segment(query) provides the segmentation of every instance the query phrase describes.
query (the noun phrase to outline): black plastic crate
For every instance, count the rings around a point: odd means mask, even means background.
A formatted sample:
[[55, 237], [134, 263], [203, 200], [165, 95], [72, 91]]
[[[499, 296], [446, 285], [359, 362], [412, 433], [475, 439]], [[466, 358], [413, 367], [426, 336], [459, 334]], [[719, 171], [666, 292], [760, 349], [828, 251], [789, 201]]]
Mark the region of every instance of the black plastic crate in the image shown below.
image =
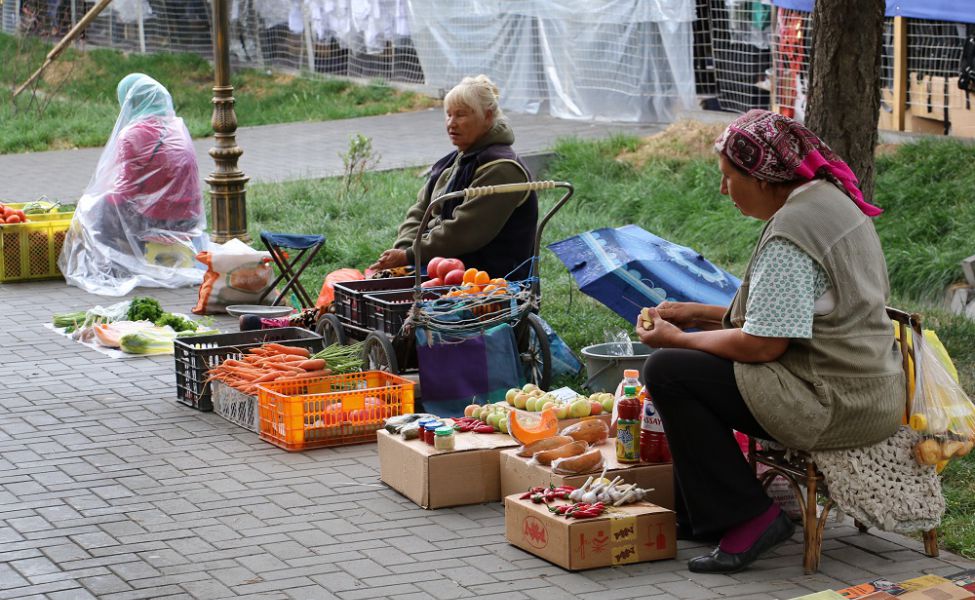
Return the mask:
[[193, 336], [175, 340], [174, 347], [177, 400], [200, 411], [213, 411], [210, 386], [207, 381], [208, 370], [229, 358], [239, 359], [250, 348], [271, 342], [289, 346], [296, 346], [306, 348], [313, 353], [320, 351], [325, 347], [321, 336], [306, 329], [294, 327], [280, 328], [221, 334]]
[[[334, 312], [343, 323], [362, 328], [371, 328], [366, 306], [363, 301], [363, 295], [379, 292], [403, 290], [412, 290], [415, 285], [416, 280], [415, 276], [358, 280], [338, 282], [333, 285], [334, 298], [332, 305]], [[424, 276], [423, 281], [429, 279]]]
[[[372, 330], [379, 331], [395, 336], [400, 331], [408, 313], [414, 302], [414, 290], [404, 290], [381, 292], [364, 295], [361, 300], [367, 320], [365, 327]], [[439, 288], [436, 290], [424, 289], [421, 298], [423, 300], [434, 300], [440, 297], [444, 288]]]

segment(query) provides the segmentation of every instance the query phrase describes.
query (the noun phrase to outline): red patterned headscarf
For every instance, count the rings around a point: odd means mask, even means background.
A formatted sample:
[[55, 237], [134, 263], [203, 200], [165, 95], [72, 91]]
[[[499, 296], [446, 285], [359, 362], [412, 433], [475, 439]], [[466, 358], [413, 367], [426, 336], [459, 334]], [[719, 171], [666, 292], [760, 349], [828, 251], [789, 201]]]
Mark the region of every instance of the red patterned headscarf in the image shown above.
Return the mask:
[[773, 112], [755, 109], [744, 114], [729, 125], [715, 143], [715, 149], [748, 174], [757, 179], [774, 183], [825, 178], [847, 194], [865, 215], [874, 217], [882, 213], [882, 209], [865, 201], [859, 188], [857, 179], [846, 163], [841, 159], [817, 136], [797, 121]]

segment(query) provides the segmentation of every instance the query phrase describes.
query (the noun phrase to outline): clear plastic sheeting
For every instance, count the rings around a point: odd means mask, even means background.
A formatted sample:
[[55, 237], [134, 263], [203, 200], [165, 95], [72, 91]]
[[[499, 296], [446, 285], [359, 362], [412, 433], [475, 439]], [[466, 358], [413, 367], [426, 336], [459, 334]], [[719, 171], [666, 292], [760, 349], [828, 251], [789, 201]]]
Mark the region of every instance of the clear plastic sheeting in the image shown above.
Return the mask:
[[137, 286], [172, 288], [200, 284], [204, 272], [194, 257], [207, 244], [205, 216], [195, 154], [190, 136], [182, 120], [175, 115], [170, 95], [162, 85], [146, 75], [134, 74], [122, 79], [118, 88], [121, 111], [110, 138], [102, 153], [93, 176], [78, 204], [58, 262], [59, 267], [67, 282], [91, 293], [112, 296], [125, 295]]
[[642, 122], [671, 121], [679, 111], [695, 105], [692, 26], [696, 17], [694, 4], [679, 0], [533, 0], [518, 2], [498, 0], [459, 3], [448, 0], [410, 0], [413, 43], [429, 85], [449, 89], [465, 76], [484, 72], [500, 85], [502, 106], [508, 110], [535, 114], [546, 112], [559, 118]]

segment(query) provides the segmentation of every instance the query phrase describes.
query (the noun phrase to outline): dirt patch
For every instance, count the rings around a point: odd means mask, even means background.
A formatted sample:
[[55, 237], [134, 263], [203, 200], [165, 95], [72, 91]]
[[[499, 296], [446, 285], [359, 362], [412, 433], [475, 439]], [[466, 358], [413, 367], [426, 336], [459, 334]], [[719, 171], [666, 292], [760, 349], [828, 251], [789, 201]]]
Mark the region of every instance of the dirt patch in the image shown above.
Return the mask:
[[91, 59], [85, 53], [80, 55], [72, 56], [64, 60], [56, 59], [44, 70], [42, 77], [44, 83], [54, 89], [57, 89], [73, 78], [78, 77], [87, 71]]
[[638, 147], [634, 150], [621, 153], [617, 158], [639, 168], [654, 159], [684, 160], [714, 157], [713, 146], [715, 140], [723, 131], [726, 125], [718, 123], [706, 123], [690, 120], [680, 120], [670, 125], [664, 131], [641, 139]]
[[891, 155], [896, 154], [901, 145], [897, 144], [878, 144], [875, 148], [875, 156], [887, 156]]

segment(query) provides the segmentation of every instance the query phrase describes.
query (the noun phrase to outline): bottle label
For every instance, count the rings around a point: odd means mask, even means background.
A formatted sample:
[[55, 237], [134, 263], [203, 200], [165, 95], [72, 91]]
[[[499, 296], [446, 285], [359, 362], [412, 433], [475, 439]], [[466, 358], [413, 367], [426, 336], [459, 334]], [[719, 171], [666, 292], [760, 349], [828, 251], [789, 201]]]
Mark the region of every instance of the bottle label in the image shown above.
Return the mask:
[[662, 422], [651, 400], [645, 400], [643, 406], [643, 412], [641, 426], [642, 430], [647, 431], [663, 433], [664, 429]]
[[638, 423], [634, 421], [620, 420], [617, 425], [617, 460], [621, 462], [635, 462], [640, 460], [640, 432]]

